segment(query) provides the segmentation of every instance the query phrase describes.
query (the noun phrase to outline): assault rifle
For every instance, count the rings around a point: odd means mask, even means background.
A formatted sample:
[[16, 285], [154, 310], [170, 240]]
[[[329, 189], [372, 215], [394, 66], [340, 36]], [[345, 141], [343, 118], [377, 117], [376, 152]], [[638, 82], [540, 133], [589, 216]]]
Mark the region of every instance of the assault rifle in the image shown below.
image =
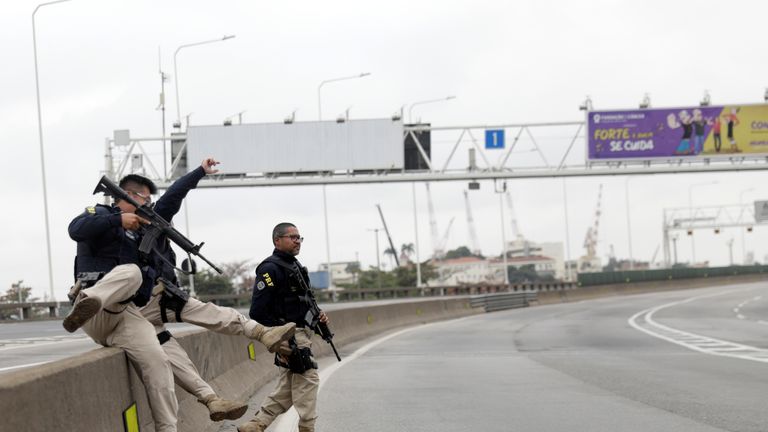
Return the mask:
[[207, 263], [216, 271], [221, 275], [223, 271], [206, 258], [199, 252], [204, 242], [196, 245], [177, 230], [168, 222], [159, 215], [148, 205], [141, 205], [135, 200], [124, 190], [107, 177], [103, 176], [94, 190], [93, 194], [102, 193], [115, 199], [125, 200], [136, 208], [135, 214], [151, 222], [143, 227], [143, 236], [138, 250], [144, 254], [148, 254], [154, 249], [157, 242], [161, 235], [165, 235], [168, 239], [180, 247], [186, 252], [197, 256]]
[[318, 306], [312, 290], [308, 285], [304, 279], [304, 274], [298, 264], [298, 262], [294, 262], [294, 266], [303, 289], [305, 290], [305, 298], [309, 306], [309, 309], [304, 318], [306, 325], [312, 330], [318, 333], [322, 339], [330, 345], [338, 361], [342, 360], [333, 342], [333, 335], [327, 323], [320, 321], [320, 315], [321, 311]]

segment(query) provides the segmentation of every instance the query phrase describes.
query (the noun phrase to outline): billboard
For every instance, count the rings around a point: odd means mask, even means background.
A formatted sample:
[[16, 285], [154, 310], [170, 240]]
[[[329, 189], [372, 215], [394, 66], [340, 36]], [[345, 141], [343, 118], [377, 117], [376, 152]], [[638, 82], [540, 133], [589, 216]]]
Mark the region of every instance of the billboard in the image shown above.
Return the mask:
[[[187, 131], [187, 155], [189, 161], [198, 161], [212, 155], [222, 162], [220, 173], [230, 175], [257, 173], [293, 173], [347, 170], [398, 170], [404, 168], [403, 137], [403, 122], [388, 119], [313, 122], [249, 124], [222, 126], [190, 126]], [[188, 169], [194, 169], [197, 165], [191, 162]]]
[[587, 115], [587, 161], [667, 159], [704, 159], [722, 156], [749, 156], [762, 157], [768, 155], [768, 104], [754, 105], [735, 105], [603, 111], [590, 111]]

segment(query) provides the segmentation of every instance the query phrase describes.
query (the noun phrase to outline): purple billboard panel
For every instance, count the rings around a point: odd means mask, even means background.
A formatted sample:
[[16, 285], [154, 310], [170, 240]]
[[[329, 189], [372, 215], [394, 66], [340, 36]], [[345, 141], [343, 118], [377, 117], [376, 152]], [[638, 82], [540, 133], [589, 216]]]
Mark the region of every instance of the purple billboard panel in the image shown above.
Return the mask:
[[722, 106], [644, 109], [621, 111], [589, 111], [587, 120], [588, 134], [588, 161], [649, 159], [662, 158], [707, 158], [720, 155], [726, 156], [741, 153], [753, 155], [768, 153], [768, 105], [729, 105]]

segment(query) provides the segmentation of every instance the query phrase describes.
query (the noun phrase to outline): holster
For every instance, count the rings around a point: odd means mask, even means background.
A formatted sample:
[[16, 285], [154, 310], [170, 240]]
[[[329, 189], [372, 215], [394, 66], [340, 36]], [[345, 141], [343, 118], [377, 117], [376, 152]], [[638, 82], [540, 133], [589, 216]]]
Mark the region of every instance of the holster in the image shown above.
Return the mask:
[[182, 320], [181, 313], [189, 298], [189, 294], [165, 278], [158, 278], [158, 283], [162, 284], [164, 288], [161, 294], [160, 304], [161, 318], [163, 323], [168, 323], [167, 310], [170, 309], [175, 313], [176, 322], [183, 322]]
[[89, 288], [96, 284], [105, 274], [104, 272], [82, 272], [77, 274], [76, 281], [74, 285], [70, 289], [67, 295], [70, 302], [70, 304], [74, 304], [77, 297], [81, 290]]
[[275, 365], [288, 369], [292, 372], [302, 374], [311, 369], [317, 369], [318, 365], [313, 359], [312, 353], [310, 348], [299, 348], [296, 344], [295, 339], [291, 338], [288, 345], [292, 348], [292, 352], [288, 357], [288, 363], [283, 362], [278, 354], [275, 355]]

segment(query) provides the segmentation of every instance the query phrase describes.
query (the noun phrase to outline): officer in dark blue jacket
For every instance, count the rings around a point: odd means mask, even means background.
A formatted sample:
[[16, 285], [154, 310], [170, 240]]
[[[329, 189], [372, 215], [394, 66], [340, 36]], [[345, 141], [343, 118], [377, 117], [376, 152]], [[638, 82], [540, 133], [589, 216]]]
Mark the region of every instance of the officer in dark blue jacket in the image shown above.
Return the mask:
[[[289, 339], [293, 336], [296, 326], [292, 323], [273, 328], [266, 327], [255, 321], [248, 318], [234, 309], [200, 301], [189, 297], [178, 289], [178, 281], [175, 273], [176, 257], [167, 238], [163, 237], [158, 241], [156, 252], [163, 255], [163, 259], [153, 253], [155, 269], [164, 278], [153, 291], [152, 297], [147, 305], [141, 308], [142, 315], [154, 326], [159, 340], [170, 362], [174, 376], [181, 387], [197, 397], [198, 401], [207, 406], [211, 420], [218, 421], [226, 419], [232, 420], [241, 417], [247, 409], [247, 404], [220, 398], [210, 386], [202, 378], [186, 352], [165, 327], [166, 322], [185, 322], [224, 334], [245, 336], [260, 342], [269, 350], [274, 351], [280, 343]], [[169, 223], [179, 210], [183, 200], [205, 175], [219, 172], [213, 167], [219, 163], [212, 158], [206, 158], [199, 167], [174, 182], [156, 203], [154, 210]]]
[[[76, 294], [73, 310], [63, 323], [66, 330], [72, 332], [81, 327], [94, 341], [105, 346], [121, 347], [140, 373], [152, 411], [156, 432], [176, 432], [178, 403], [175, 396], [173, 375], [166, 355], [158, 341], [153, 327], [142, 315], [136, 304], [146, 303], [155, 281], [155, 273], [151, 264], [151, 257], [140, 257], [138, 250], [140, 239], [140, 225], [150, 223], [134, 213], [136, 209], [132, 204], [118, 199], [113, 207], [99, 205], [87, 208], [85, 212], [74, 219], [69, 226], [70, 237], [78, 243], [75, 264], [75, 273], [79, 280], [76, 285], [85, 283], [85, 287]], [[151, 193], [157, 192], [155, 185], [146, 178], [134, 174], [122, 179], [118, 185], [142, 205], [151, 204]]]
[[[311, 338], [315, 332], [307, 327], [305, 316], [310, 307], [307, 298], [307, 290], [310, 285], [306, 268], [300, 265], [296, 258], [300, 251], [303, 240], [296, 226], [291, 223], [280, 223], [273, 229], [272, 237], [275, 248], [273, 254], [257, 266], [250, 311], [250, 317], [267, 325], [276, 325], [293, 322], [297, 327], [294, 338], [289, 345], [280, 349], [275, 361], [280, 368], [280, 375], [276, 388], [267, 398], [254, 418], [250, 421], [237, 427], [239, 432], [262, 432], [281, 414], [293, 405], [299, 414], [299, 432], [313, 432], [317, 416], [317, 393], [319, 386], [319, 374], [311, 350]], [[322, 311], [319, 316], [321, 322], [328, 323], [328, 316]]]

